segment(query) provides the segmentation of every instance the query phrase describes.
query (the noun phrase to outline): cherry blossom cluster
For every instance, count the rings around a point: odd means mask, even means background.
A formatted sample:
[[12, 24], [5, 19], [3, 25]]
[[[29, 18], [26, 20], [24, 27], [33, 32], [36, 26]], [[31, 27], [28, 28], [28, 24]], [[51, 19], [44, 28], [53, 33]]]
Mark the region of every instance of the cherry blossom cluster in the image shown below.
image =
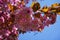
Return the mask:
[[[49, 7], [43, 7], [41, 10], [40, 4], [37, 2], [32, 3], [32, 6], [30, 7], [28, 7], [25, 5], [29, 3], [29, 0], [0, 0], [0, 40], [18, 40], [18, 36], [20, 33], [24, 33], [30, 31], [40, 31], [40, 32], [45, 28], [43, 27], [48, 26], [55, 23], [56, 21], [57, 13], [60, 13], [60, 8], [59, 10], [60, 6], [56, 7], [51, 7], [47, 8]], [[34, 1], [36, 0], [32, 0]], [[60, 5], [60, 4], [59, 3], [59, 5]]]

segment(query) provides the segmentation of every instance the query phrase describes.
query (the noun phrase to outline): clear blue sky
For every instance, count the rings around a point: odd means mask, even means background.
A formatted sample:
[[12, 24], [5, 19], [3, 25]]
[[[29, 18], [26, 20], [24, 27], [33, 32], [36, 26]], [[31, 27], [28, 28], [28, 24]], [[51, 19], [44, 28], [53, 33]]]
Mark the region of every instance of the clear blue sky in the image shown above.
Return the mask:
[[[53, 25], [48, 26], [50, 27], [45, 27], [43, 31], [41, 32], [28, 32], [24, 34], [20, 34], [18, 38], [18, 40], [60, 40], [60, 16], [58, 15], [57, 14], [57, 19], [55, 24]], [[60, 0], [45, 0], [43, 1], [37, 0], [41, 5], [42, 8], [44, 5], [50, 6], [51, 4], [60, 2]], [[30, 5], [32, 1], [31, 0], [29, 4], [26, 5], [29, 6]]]

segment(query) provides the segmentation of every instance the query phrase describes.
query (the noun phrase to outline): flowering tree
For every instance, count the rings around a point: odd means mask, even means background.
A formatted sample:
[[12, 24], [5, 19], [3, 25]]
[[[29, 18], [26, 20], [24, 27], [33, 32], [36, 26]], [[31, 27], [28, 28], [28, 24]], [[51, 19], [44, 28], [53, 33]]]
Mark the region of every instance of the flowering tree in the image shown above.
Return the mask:
[[58, 3], [52, 4], [51, 7], [43, 6], [45, 7], [41, 8], [39, 3], [37, 2], [34, 1], [36, 0], [33, 0], [32, 5], [29, 7], [26, 6], [27, 3], [29, 3], [29, 0], [0, 0], [0, 40], [19, 40], [17, 38], [20, 33], [24, 33], [30, 31], [42, 31], [46, 25], [47, 26], [48, 26], [55, 23], [56, 21], [57, 14], [58, 16], [60, 13], [60, 4]]

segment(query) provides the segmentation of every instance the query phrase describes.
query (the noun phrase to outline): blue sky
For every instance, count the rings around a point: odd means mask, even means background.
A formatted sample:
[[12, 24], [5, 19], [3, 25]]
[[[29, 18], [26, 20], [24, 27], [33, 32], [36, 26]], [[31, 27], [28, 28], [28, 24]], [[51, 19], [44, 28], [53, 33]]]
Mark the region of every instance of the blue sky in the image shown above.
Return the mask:
[[[43, 31], [41, 32], [36, 32], [38, 31], [34, 32], [28, 32], [24, 34], [20, 34], [18, 38], [18, 40], [60, 40], [60, 16], [58, 15], [57, 14], [57, 19], [55, 24], [48, 26], [50, 27], [45, 27]], [[37, 0], [40, 4], [42, 8], [45, 4], [46, 5], [49, 6], [54, 3], [59, 3], [60, 1], [60, 0], [45, 0], [43, 1]], [[32, 1], [30, 1], [29, 4], [26, 5], [29, 7]]]

